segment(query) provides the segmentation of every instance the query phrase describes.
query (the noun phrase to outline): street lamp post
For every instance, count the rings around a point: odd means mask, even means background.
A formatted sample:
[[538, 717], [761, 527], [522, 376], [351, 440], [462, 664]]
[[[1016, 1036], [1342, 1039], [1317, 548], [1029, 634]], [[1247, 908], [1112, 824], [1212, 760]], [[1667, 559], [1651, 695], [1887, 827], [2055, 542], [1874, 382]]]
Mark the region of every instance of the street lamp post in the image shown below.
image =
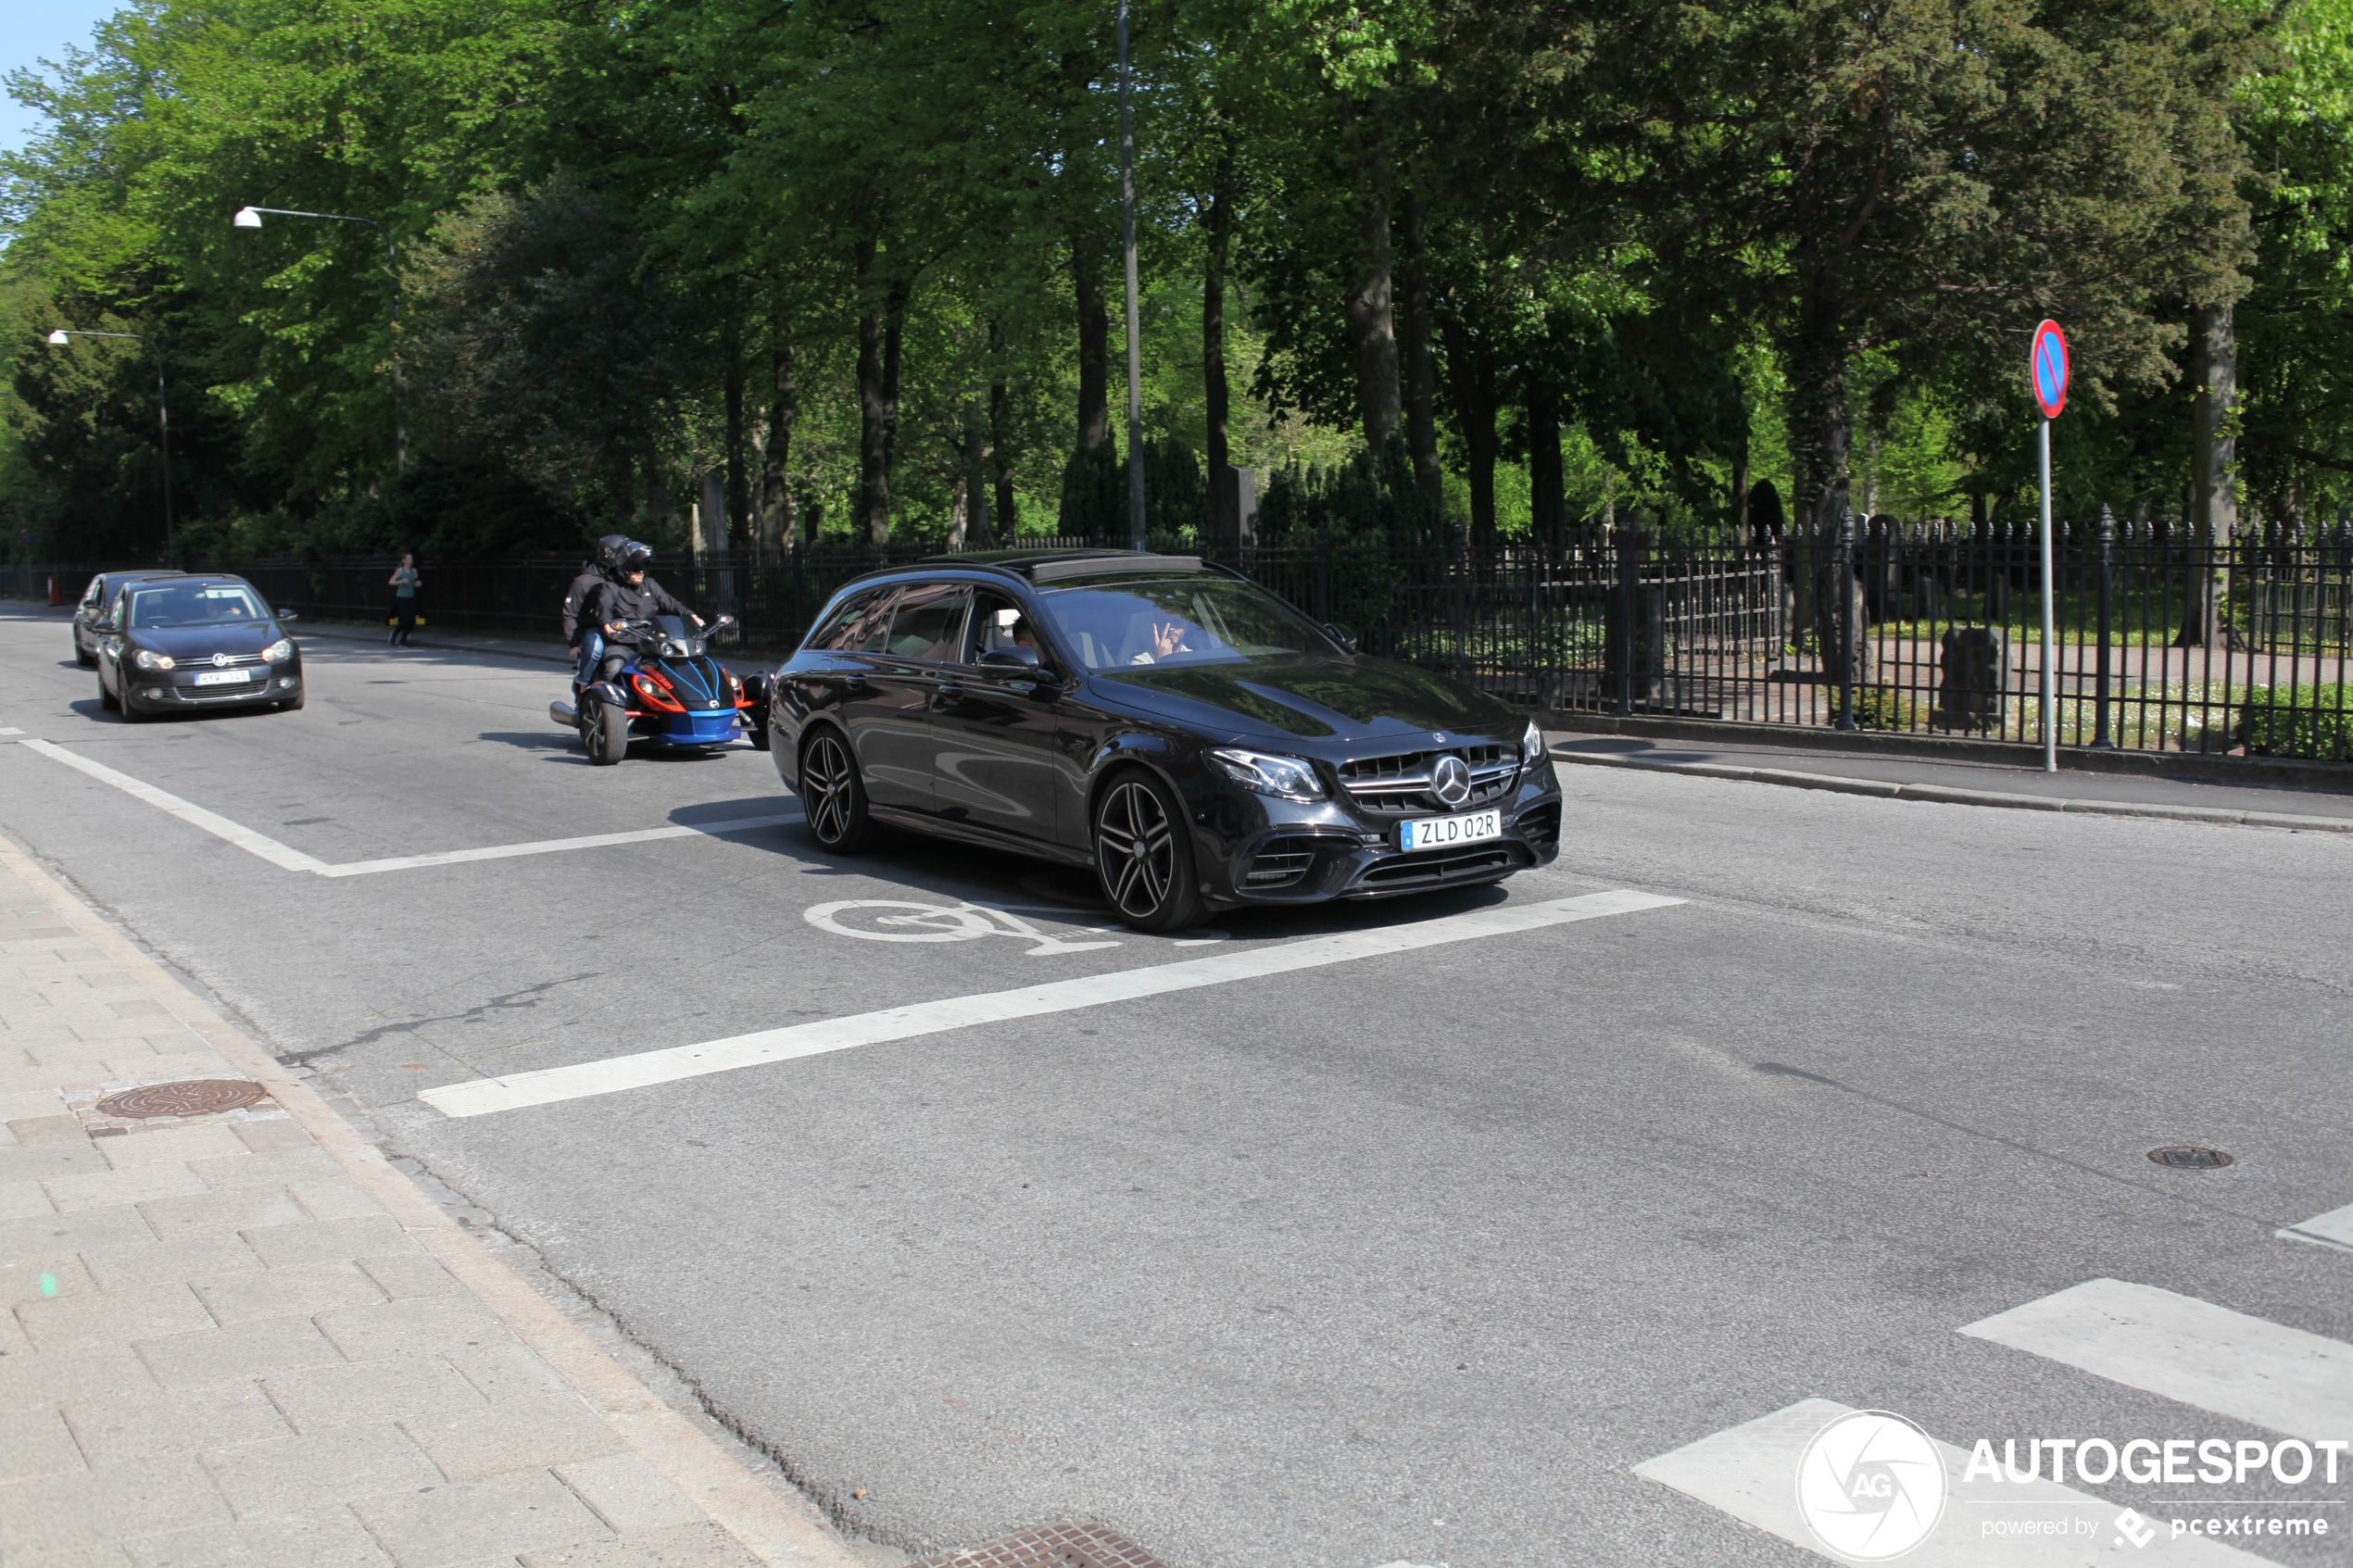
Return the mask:
[[396, 243], [383, 223], [373, 219], [350, 215], [246, 206], [235, 212], [232, 222], [236, 229], [261, 230], [265, 214], [360, 223], [374, 228], [386, 245], [388, 266], [393, 281], [392, 322], [394, 334], [393, 367], [395, 399], [396, 472], [406, 473], [406, 438], [402, 377], [399, 354], [400, 296]]
[[174, 523], [169, 445], [169, 420], [164, 371], [160, 352], [154, 341], [141, 334], [78, 329], [57, 329], [52, 331], [46, 341], [50, 345], [66, 346], [73, 336], [110, 337], [140, 342], [155, 358], [157, 380], [159, 425], [165, 528], [165, 554], [169, 557], [174, 538]]

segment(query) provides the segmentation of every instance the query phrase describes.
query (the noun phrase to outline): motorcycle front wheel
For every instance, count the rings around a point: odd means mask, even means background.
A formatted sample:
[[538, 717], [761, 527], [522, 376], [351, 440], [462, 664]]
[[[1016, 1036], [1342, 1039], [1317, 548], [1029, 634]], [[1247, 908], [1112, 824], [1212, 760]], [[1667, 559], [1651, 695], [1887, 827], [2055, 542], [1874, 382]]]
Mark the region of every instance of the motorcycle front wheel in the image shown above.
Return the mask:
[[628, 722], [624, 710], [615, 705], [592, 699], [593, 720], [583, 735], [592, 764], [601, 766], [616, 765], [625, 758], [628, 743]]

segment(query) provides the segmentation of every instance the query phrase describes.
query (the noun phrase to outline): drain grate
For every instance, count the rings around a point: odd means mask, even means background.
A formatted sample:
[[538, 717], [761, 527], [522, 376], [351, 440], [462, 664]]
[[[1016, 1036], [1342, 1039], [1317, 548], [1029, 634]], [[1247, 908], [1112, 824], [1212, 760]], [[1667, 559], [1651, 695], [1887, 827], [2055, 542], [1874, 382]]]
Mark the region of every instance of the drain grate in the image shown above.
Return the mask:
[[2215, 1169], [2233, 1165], [2234, 1157], [2218, 1149], [2191, 1146], [2168, 1146], [2150, 1150], [2147, 1157], [2152, 1162], [2172, 1169]]
[[99, 1101], [94, 1109], [104, 1116], [137, 1119], [199, 1116], [233, 1110], [258, 1104], [268, 1097], [263, 1085], [247, 1080], [194, 1080], [145, 1085], [119, 1093]]
[[912, 1568], [1165, 1568], [1157, 1558], [1098, 1524], [1063, 1524], [1028, 1529], [982, 1546], [923, 1561]]

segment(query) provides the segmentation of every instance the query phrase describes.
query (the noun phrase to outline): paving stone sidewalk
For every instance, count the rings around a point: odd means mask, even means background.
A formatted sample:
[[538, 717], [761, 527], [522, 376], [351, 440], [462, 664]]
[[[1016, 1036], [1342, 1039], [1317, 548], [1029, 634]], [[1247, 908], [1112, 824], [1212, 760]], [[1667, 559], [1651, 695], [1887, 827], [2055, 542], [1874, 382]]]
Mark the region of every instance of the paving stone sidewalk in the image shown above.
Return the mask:
[[[0, 1318], [0, 1562], [12, 1567], [208, 1568], [218, 1563], [387, 1568], [647, 1568], [774, 1563], [848, 1568], [856, 1561], [806, 1504], [751, 1474], [701, 1429], [665, 1405], [452, 1221], [308, 1087], [10, 846], [0, 842], [0, 1281], [9, 1311]], [[229, 1111], [145, 1119], [100, 1109], [111, 1094], [185, 1079], [252, 1083], [267, 1098]]]

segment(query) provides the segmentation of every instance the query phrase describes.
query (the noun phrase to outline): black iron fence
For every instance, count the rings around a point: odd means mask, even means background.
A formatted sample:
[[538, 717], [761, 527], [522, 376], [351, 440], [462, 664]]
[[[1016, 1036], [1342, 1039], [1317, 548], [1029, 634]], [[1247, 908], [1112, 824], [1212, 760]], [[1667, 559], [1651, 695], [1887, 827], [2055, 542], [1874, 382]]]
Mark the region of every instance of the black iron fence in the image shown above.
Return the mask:
[[[1638, 529], [1574, 531], [1558, 540], [1472, 546], [1452, 540], [1314, 535], [1240, 552], [1211, 550], [1318, 618], [1345, 625], [1367, 650], [1441, 669], [1528, 708], [2041, 741], [2042, 569], [2034, 531], [1868, 521], [1740, 544], [1655, 537]], [[2063, 523], [2055, 534], [2052, 593], [2057, 729], [2061, 745], [2353, 759], [2353, 527], [2250, 530], [2225, 544], [2196, 538], [2177, 525], [2090, 519]], [[683, 598], [738, 615], [754, 649], [793, 646], [836, 587], [863, 571], [938, 553], [921, 541], [877, 549], [818, 548], [762, 559], [664, 557], [654, 572]], [[476, 632], [553, 632], [574, 558], [425, 564], [422, 606], [428, 626]], [[251, 562], [242, 570], [274, 602], [328, 620], [373, 620], [386, 613], [390, 560], [311, 562]], [[92, 568], [0, 568], [0, 593], [39, 599], [53, 573], [65, 599], [77, 596]]]

